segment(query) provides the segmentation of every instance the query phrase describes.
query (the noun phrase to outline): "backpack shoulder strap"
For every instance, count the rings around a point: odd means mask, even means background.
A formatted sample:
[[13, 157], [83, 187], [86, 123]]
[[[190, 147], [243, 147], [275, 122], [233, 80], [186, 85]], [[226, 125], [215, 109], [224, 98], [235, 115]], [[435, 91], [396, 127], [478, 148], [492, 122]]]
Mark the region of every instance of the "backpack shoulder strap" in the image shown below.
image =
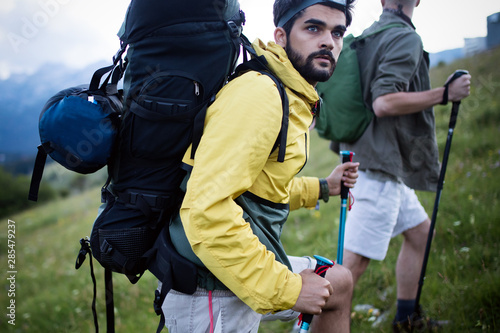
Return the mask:
[[365, 35], [362, 34], [356, 38], [357, 41], [362, 40], [380, 33], [388, 29], [393, 28], [399, 27], [403, 28], [407, 26], [401, 23], [392, 23], [381, 27], [380, 28]]
[[[235, 73], [230, 79], [231, 80], [235, 78], [238, 74], [249, 70], [258, 72], [269, 77], [275, 82], [282, 101], [282, 110], [283, 114], [280, 132], [274, 146], [272, 151], [279, 147], [278, 160], [280, 162], [284, 162], [286, 150], [288, 126], [289, 120], [289, 100], [284, 86], [280, 79], [275, 75], [270, 70], [267, 66], [267, 62], [264, 56], [257, 56], [254, 50], [250, 47], [250, 54], [254, 57], [250, 60], [246, 60], [236, 68]], [[247, 46], [244, 45], [245, 48], [248, 52]]]

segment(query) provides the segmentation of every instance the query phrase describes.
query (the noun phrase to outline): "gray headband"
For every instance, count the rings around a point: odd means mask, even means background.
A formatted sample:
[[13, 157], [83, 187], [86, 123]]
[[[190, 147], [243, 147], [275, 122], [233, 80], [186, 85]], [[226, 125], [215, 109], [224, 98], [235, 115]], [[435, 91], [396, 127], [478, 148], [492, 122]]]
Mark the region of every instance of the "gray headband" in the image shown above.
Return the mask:
[[287, 23], [294, 16], [301, 11], [313, 5], [318, 4], [332, 3], [336, 7], [345, 12], [346, 10], [346, 0], [305, 0], [300, 4], [296, 6], [291, 8], [286, 12], [284, 14], [278, 22], [277, 27], [281, 27]]

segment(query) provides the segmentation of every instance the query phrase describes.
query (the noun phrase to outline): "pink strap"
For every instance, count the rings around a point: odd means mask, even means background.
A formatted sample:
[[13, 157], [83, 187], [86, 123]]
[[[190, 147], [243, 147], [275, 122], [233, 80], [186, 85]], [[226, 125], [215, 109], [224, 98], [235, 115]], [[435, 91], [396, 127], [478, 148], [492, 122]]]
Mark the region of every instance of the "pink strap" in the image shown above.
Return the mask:
[[209, 308], [210, 326], [210, 333], [213, 333], [214, 331], [214, 320], [213, 316], [212, 299], [212, 291], [209, 291]]

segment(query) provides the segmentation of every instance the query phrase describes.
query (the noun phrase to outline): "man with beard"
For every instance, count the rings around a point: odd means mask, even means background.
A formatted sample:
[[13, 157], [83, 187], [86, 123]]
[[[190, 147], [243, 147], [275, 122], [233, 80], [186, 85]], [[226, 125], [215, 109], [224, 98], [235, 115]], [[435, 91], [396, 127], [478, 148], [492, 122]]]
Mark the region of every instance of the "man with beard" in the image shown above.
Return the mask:
[[278, 149], [273, 148], [281, 128], [282, 118], [282, 101], [273, 79], [254, 71], [246, 72], [225, 86], [207, 112], [203, 135], [193, 160], [186, 152], [184, 162], [188, 170], [184, 200], [178, 216], [171, 223], [170, 230], [173, 243], [180, 254], [198, 265], [198, 289], [194, 295], [186, 295], [172, 290], [167, 296], [162, 307], [169, 332], [257, 332], [261, 320], [294, 320], [300, 312], [318, 315], [313, 321], [312, 332], [348, 332], [350, 324], [350, 303], [352, 291], [352, 278], [350, 272], [342, 266], [336, 265], [328, 271], [325, 280], [314, 273], [315, 260], [308, 257], [291, 257], [286, 254], [280, 240], [281, 231], [291, 209], [303, 207], [314, 208], [320, 198], [327, 202], [329, 196], [340, 194], [341, 180], [351, 189], [356, 182], [358, 163], [346, 163], [336, 167], [326, 179], [307, 177], [295, 177], [307, 161], [309, 149], [309, 129], [314, 117], [312, 113], [319, 99], [314, 87], [317, 82], [327, 80], [332, 74], [343, 44], [343, 36], [352, 19], [352, 0], [276, 0], [274, 4], [275, 42], [264, 43], [257, 39], [252, 45], [259, 56], [264, 56], [270, 69], [285, 85], [290, 110], [285, 159], [278, 162]]

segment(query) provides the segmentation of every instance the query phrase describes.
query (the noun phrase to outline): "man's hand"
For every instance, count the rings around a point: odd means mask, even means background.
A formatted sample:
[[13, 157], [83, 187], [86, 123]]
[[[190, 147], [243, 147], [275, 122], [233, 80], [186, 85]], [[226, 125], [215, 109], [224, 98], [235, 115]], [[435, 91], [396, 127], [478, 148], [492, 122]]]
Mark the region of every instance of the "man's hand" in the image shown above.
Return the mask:
[[339, 195], [341, 190], [341, 182], [344, 182], [344, 185], [349, 188], [353, 188], [357, 180], [358, 176], [358, 171], [359, 163], [350, 162], [346, 162], [336, 167], [332, 172], [326, 179], [329, 187], [329, 196]]
[[311, 269], [306, 269], [300, 273], [302, 280], [302, 288], [296, 303], [292, 309], [297, 312], [317, 315], [321, 314], [322, 310], [328, 299], [333, 293], [333, 288], [328, 280], [318, 275]]
[[[448, 100], [454, 102], [460, 101], [470, 95], [471, 75], [469, 74], [464, 74], [453, 81], [449, 84], [448, 93]], [[452, 73], [447, 81], [454, 75]]]

